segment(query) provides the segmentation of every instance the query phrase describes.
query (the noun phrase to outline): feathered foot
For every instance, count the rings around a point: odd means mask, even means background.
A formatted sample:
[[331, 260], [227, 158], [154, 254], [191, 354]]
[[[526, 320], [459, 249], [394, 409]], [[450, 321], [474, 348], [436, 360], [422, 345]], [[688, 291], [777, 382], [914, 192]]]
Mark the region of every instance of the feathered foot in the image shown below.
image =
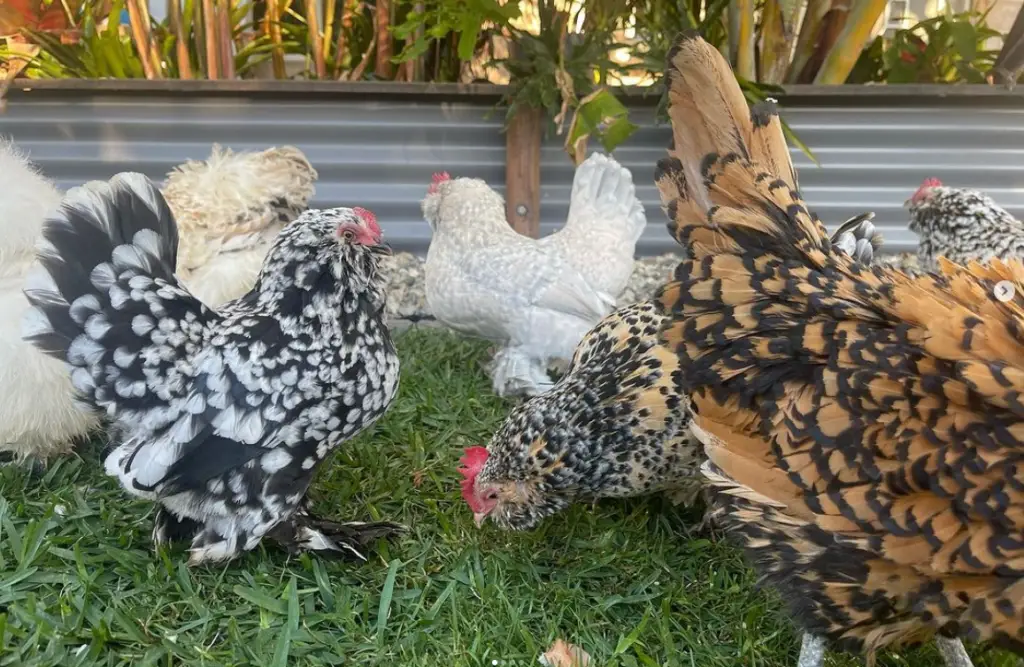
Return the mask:
[[804, 632], [800, 655], [798, 660], [797, 667], [822, 667], [826, 644], [826, 641], [824, 637]]
[[258, 542], [258, 538], [251, 544], [241, 541], [237, 535], [225, 537], [209, 527], [202, 527], [194, 536], [189, 550], [190, 554], [188, 562], [188, 566], [196, 566], [208, 563], [215, 563], [230, 560], [242, 554], [246, 549], [251, 548]]
[[317, 517], [303, 510], [298, 510], [289, 521], [279, 523], [267, 535], [293, 554], [309, 551], [329, 556], [366, 561], [365, 551], [379, 539], [392, 537], [407, 531], [407, 527], [391, 522], [337, 522]]
[[514, 396], [535, 396], [544, 392], [551, 388], [554, 384], [548, 376], [542, 364], [516, 348], [506, 348], [499, 351], [495, 356], [491, 370], [494, 392], [501, 397]]
[[30, 478], [37, 478], [42, 476], [46, 473], [48, 464], [46, 459], [31, 455], [20, 455], [12, 451], [0, 451], [0, 465], [19, 466], [25, 470]]
[[972, 662], [965, 649], [962, 642], [959, 638], [948, 638], [940, 635], [935, 638], [936, 644], [946, 666], [947, 667], [974, 667]]
[[690, 507], [696, 504], [703, 488], [698, 479], [694, 479], [694, 483], [683, 485], [677, 488], [666, 490], [664, 493], [674, 506]]
[[203, 528], [201, 523], [186, 517], [178, 517], [161, 506], [156, 511], [151, 537], [154, 544], [158, 546], [181, 541], [191, 541]]

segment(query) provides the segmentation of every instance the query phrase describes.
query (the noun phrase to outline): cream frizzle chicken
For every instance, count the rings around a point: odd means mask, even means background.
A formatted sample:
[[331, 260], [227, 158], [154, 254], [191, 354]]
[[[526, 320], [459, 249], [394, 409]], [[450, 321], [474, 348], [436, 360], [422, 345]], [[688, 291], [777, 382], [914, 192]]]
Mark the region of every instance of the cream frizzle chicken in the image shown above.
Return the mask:
[[515, 394], [536, 395], [553, 386], [546, 369], [552, 361], [568, 361], [582, 337], [613, 308], [633, 269], [633, 249], [646, 221], [629, 172], [608, 157], [594, 155], [576, 171], [567, 225], [557, 233], [538, 241], [521, 235], [508, 226], [503, 198], [481, 179], [451, 178], [446, 174], [435, 174], [422, 210], [433, 231], [425, 268], [427, 304], [437, 319], [453, 329], [499, 343], [492, 371], [495, 391], [500, 395]]
[[274, 238], [284, 227], [306, 209], [315, 192], [315, 184], [318, 174], [300, 150], [291, 146], [274, 147], [260, 152], [237, 152], [215, 145], [208, 160], [186, 162], [168, 174], [165, 184], [161, 189], [178, 222], [180, 250], [177, 274], [194, 295], [209, 306], [215, 307], [244, 294], [252, 287]]

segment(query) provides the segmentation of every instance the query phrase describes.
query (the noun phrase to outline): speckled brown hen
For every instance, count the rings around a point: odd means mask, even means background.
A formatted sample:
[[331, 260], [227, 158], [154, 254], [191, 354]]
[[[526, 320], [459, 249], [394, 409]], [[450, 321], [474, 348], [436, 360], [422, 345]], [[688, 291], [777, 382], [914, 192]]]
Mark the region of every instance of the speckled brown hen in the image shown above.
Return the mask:
[[[819, 665], [826, 640], [838, 648], [864, 652], [870, 661], [882, 647], [936, 638], [948, 665], [970, 665], [958, 638], [994, 642], [1024, 654], [1024, 480], [1021, 476], [1024, 426], [1024, 265], [1014, 262], [962, 268], [943, 262], [944, 276], [909, 277], [893, 269], [861, 265], [836, 252], [796, 191], [751, 142], [751, 126], [745, 100], [722, 56], [695, 34], [685, 34], [669, 55], [667, 77], [674, 142], [670, 158], [660, 161], [656, 180], [675, 235], [691, 254], [658, 298], [673, 320], [663, 337], [680, 358], [681, 382], [691, 401], [692, 427], [710, 458], [704, 469], [716, 518], [737, 534], [764, 580], [782, 589], [790, 612], [806, 633], [800, 665]], [[994, 286], [1003, 279], [1017, 287], [1007, 301], [996, 300]]]

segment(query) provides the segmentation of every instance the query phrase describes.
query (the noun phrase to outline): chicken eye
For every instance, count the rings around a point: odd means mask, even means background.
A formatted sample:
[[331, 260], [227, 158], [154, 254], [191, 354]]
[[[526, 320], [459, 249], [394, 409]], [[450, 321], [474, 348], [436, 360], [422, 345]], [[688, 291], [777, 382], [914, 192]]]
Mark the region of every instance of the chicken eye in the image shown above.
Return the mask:
[[498, 496], [498, 490], [492, 489], [486, 492], [484, 496], [484, 500], [497, 500]]
[[355, 233], [349, 229], [343, 230], [342, 237], [348, 241], [352, 241], [355, 237]]

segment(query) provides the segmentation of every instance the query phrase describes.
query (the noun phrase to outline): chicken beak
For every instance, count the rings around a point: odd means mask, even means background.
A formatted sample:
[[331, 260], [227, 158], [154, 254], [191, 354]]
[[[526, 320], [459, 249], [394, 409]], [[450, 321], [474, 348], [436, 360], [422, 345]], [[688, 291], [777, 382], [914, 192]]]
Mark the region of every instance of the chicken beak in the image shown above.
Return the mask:
[[383, 242], [380, 242], [373, 246], [373, 250], [376, 254], [388, 256], [392, 256], [393, 252], [392, 248], [387, 244]]
[[474, 522], [477, 528], [481, 528], [487, 517], [487, 513], [483, 512], [474, 512]]

